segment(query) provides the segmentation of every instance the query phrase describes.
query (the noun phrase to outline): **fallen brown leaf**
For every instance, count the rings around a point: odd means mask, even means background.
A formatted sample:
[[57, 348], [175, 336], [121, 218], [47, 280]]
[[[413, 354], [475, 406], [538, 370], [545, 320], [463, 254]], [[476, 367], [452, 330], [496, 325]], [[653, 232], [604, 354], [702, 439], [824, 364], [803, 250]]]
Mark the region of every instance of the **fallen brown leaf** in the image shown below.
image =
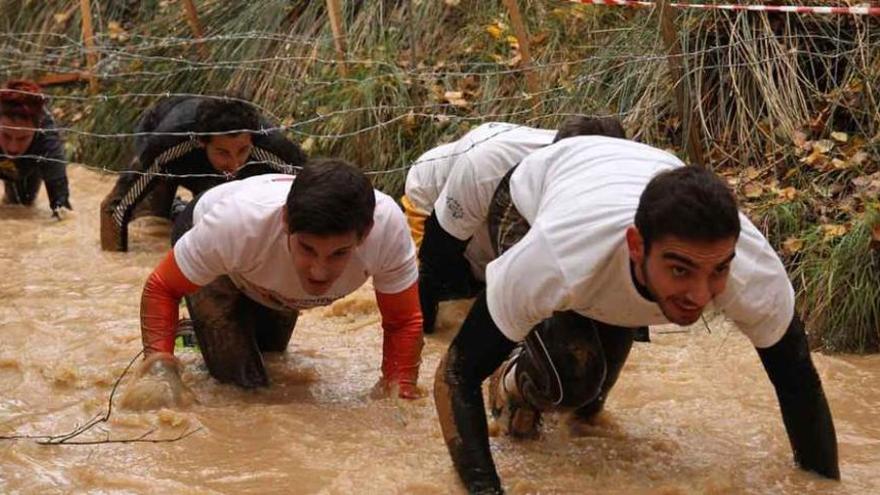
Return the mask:
[[792, 187], [788, 187], [781, 189], [777, 190], [778, 196], [783, 199], [789, 201], [794, 200], [797, 196], [798, 192], [796, 188]]
[[748, 198], [753, 199], [761, 197], [763, 194], [763, 189], [760, 184], [752, 182], [745, 185], [743, 189], [744, 195]]
[[813, 152], [826, 153], [830, 151], [834, 148], [835, 144], [832, 140], [824, 139], [813, 142], [812, 146]]
[[790, 237], [783, 242], [783, 251], [787, 254], [791, 255], [796, 253], [802, 249], [804, 244], [804, 240], [794, 237]]
[[832, 132], [831, 135], [832, 139], [839, 142], [844, 143], [846, 143], [849, 139], [849, 137], [847, 133], [841, 132]]
[[880, 222], [877, 223], [872, 226], [871, 240], [869, 244], [870, 249], [875, 250], [880, 250]]

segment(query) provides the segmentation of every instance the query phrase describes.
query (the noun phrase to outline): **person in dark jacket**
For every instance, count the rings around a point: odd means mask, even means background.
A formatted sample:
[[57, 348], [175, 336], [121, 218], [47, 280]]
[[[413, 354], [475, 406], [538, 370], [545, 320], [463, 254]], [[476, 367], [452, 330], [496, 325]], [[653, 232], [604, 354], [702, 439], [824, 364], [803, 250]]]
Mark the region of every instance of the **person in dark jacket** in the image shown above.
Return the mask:
[[36, 83], [24, 80], [10, 80], [0, 90], [0, 177], [4, 184], [4, 204], [33, 205], [41, 184], [45, 183], [53, 216], [60, 219], [62, 209], [72, 210], [69, 198], [69, 191], [63, 140], [59, 136], [50, 113], [46, 110], [41, 89]]
[[127, 171], [121, 174], [114, 188], [103, 201], [100, 209], [102, 250], [126, 251], [128, 247], [127, 226], [131, 219], [140, 215], [142, 208], [135, 209], [141, 202], [149, 214], [170, 218], [177, 188], [182, 185], [195, 196], [215, 186], [228, 181], [268, 173], [294, 174], [307, 158], [301, 149], [278, 130], [267, 130], [275, 127], [250, 103], [238, 98], [198, 96], [176, 96], [163, 99], [143, 113], [136, 126], [135, 159]]

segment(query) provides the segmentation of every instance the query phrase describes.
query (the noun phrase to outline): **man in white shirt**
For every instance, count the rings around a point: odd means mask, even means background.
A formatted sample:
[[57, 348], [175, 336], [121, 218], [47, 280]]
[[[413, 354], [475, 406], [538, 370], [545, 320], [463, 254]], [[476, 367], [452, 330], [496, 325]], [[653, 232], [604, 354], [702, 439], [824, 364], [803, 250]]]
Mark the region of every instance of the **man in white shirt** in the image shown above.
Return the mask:
[[470, 492], [498, 493], [502, 490], [489, 447], [481, 384], [494, 371], [489, 398], [492, 411], [512, 435], [534, 436], [543, 409], [569, 409], [586, 420], [600, 411], [626, 360], [636, 327], [664, 323], [694, 324], [710, 302], [729, 317], [753, 343], [775, 388], [796, 462], [803, 468], [831, 478], [839, 478], [836, 439], [830, 411], [810, 356], [802, 322], [794, 313], [794, 293], [781, 261], [761, 233], [737, 209], [735, 199], [723, 181], [710, 171], [685, 165], [672, 155], [646, 145], [618, 139], [591, 136], [570, 138], [530, 154], [500, 182], [487, 212], [493, 246], [500, 255], [486, 267], [486, 291], [480, 294], [438, 369], [435, 381], [435, 400], [444, 437], [458, 473]]
[[[575, 116], [565, 119], [558, 130], [539, 129], [508, 123], [486, 123], [469, 132], [456, 142], [442, 145], [423, 154], [409, 171], [406, 183], [406, 193], [402, 200], [419, 251], [420, 269], [420, 289], [425, 333], [433, 332], [439, 301], [473, 297], [484, 287], [486, 264], [495, 257], [484, 215], [477, 213], [487, 207], [501, 178], [527, 155], [554, 142], [577, 135], [600, 135], [625, 138], [625, 131], [617, 118], [593, 118]], [[473, 191], [468, 200], [459, 202], [448, 195], [448, 190]], [[438, 247], [450, 242], [454, 244], [456, 256], [443, 258], [436, 256], [447, 251]], [[454, 224], [450, 231], [444, 229], [450, 224]], [[427, 243], [422, 248], [422, 234]], [[460, 204], [471, 208], [459, 209]]]
[[173, 248], [145, 283], [141, 307], [142, 336], [148, 366], [171, 367], [179, 300], [186, 297], [197, 340], [210, 373], [219, 380], [247, 387], [266, 386], [269, 380], [262, 362], [262, 351], [283, 352], [287, 347], [299, 310], [327, 305], [354, 291], [372, 277], [384, 331], [382, 382], [388, 389], [398, 389], [401, 397], [414, 398], [422, 345], [415, 251], [403, 214], [391, 198], [373, 188], [365, 175], [352, 165], [339, 160], [310, 161], [297, 176], [269, 174], [220, 185], [203, 193], [177, 217], [172, 235]]

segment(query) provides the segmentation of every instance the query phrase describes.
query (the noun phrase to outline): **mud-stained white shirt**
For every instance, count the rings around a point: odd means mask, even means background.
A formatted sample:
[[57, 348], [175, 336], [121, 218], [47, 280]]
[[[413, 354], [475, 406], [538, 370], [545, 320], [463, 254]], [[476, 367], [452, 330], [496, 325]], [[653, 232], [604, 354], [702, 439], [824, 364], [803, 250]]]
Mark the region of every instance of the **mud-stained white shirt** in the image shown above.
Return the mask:
[[266, 306], [275, 308], [304, 309], [328, 304], [356, 290], [372, 276], [376, 292], [392, 294], [405, 290], [417, 281], [415, 250], [403, 213], [389, 196], [377, 191], [373, 227], [351, 258], [343, 273], [323, 296], [312, 296], [305, 291], [295, 270], [283, 212], [287, 196], [295, 177], [271, 174], [223, 184], [204, 193], [194, 208], [193, 228], [180, 238], [174, 247], [175, 258], [183, 274], [196, 285], [206, 285], [219, 276], [226, 275], [249, 297]]
[[[613, 325], [631, 327], [669, 323], [657, 304], [642, 297], [632, 281], [628, 248], [625, 241], [625, 232], [633, 223], [641, 193], [655, 174], [685, 165], [673, 155], [646, 145], [620, 139], [590, 136], [567, 139], [537, 151], [524, 159], [511, 177], [511, 196], [514, 204], [531, 226], [526, 236], [487, 267], [487, 301], [493, 320], [507, 337], [515, 341], [521, 341], [534, 326], [557, 311], [572, 310], [584, 316]], [[794, 292], [780, 259], [764, 237], [746, 217], [740, 214], [741, 230], [725, 291], [714, 299], [714, 306], [730, 317], [757, 348], [770, 347], [782, 337], [793, 315]]]
[[[406, 182], [405, 193], [415, 207], [427, 215], [433, 212], [437, 201], [449, 181], [464, 186], [481, 187], [468, 181], [476, 174], [487, 179], [483, 193], [488, 192], [490, 201], [494, 188], [488, 178], [497, 178], [496, 183], [528, 153], [552, 142], [557, 131], [540, 129], [507, 123], [492, 122], [481, 125], [467, 133], [457, 141], [436, 147], [420, 156], [409, 170]], [[494, 256], [484, 215], [465, 235], [447, 230], [461, 240], [471, 238], [465, 252], [465, 258], [470, 262], [472, 274], [479, 280], [485, 280], [485, 266]], [[438, 220], [445, 229], [449, 221], [445, 217], [449, 215], [449, 209], [442, 207], [437, 212]], [[461, 168], [480, 167], [479, 171], [470, 170], [456, 171]], [[488, 200], [484, 204], [488, 209]]]
[[442, 189], [436, 192], [432, 210], [436, 212], [437, 220], [446, 231], [460, 240], [471, 239], [465, 254], [471, 264], [473, 272], [478, 279], [484, 280], [485, 266], [493, 256], [486, 220], [489, 205], [497, 185], [507, 172], [528, 154], [552, 142], [556, 134], [555, 130], [538, 129], [514, 124], [493, 122], [480, 125], [455, 142], [452, 150], [453, 162], [448, 168]]

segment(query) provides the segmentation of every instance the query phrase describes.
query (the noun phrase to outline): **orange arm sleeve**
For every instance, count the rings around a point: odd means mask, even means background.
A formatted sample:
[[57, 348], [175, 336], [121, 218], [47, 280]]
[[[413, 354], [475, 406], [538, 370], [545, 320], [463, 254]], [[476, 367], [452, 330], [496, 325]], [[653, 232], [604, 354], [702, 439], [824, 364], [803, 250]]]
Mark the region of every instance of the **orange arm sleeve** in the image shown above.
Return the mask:
[[174, 345], [175, 331], [178, 319], [178, 307], [180, 299], [185, 295], [196, 291], [199, 287], [184, 276], [176, 262], [172, 248], [146, 281], [142, 294], [140, 315], [142, 336], [145, 357], [158, 352], [173, 353]]
[[382, 318], [382, 326], [384, 331], [382, 372], [385, 379], [390, 383], [398, 383], [402, 386], [415, 386], [421, 361], [421, 353], [423, 345], [422, 326], [422, 317], [419, 303], [418, 284], [415, 283], [400, 293], [392, 294], [385, 294], [376, 292], [377, 302]]

